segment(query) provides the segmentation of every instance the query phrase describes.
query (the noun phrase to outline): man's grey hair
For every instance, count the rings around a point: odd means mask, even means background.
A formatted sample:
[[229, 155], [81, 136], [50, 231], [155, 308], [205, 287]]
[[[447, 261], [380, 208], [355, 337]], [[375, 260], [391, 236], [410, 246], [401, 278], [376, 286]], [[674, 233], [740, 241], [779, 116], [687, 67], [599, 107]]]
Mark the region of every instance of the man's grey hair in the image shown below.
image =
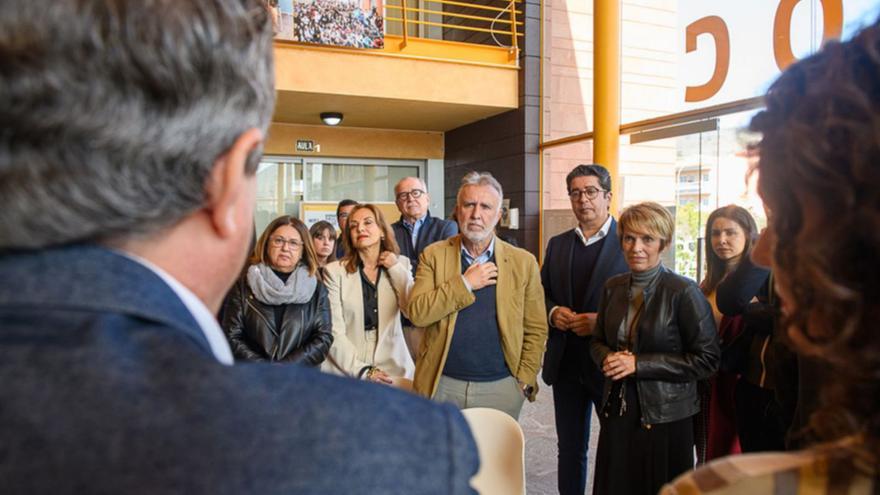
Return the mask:
[[465, 175], [462, 179], [457, 195], [457, 203], [461, 205], [461, 195], [464, 188], [470, 186], [488, 186], [495, 190], [499, 197], [498, 210], [501, 210], [503, 195], [503, 190], [501, 184], [488, 172], [480, 172], [472, 171]]
[[[0, 248], [38, 248], [58, 244], [119, 239], [154, 232], [172, 225], [204, 204], [207, 177], [216, 162], [249, 127], [266, 131], [275, 105], [271, 18], [262, 0], [203, 0], [196, 2], [176, 0], [86, 0], [51, 2], [7, 0], [0, 3], [0, 123]], [[262, 151], [257, 149], [248, 158], [247, 171], [254, 174]]]
[[394, 188], [395, 192], [397, 192], [402, 182], [408, 180], [414, 180], [418, 181], [422, 189], [427, 192], [427, 186], [425, 182], [420, 177], [408, 176], [410, 177], [405, 177], [401, 179], [396, 183]]

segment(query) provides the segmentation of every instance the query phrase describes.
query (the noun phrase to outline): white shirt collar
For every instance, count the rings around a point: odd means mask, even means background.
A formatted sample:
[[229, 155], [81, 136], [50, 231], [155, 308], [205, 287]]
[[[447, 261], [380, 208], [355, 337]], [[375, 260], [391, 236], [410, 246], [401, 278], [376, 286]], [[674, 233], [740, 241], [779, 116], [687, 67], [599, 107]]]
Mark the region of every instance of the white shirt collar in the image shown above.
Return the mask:
[[578, 237], [585, 246], [589, 246], [599, 241], [608, 235], [612, 220], [612, 216], [608, 215], [607, 219], [599, 230], [593, 235], [587, 239], [579, 225], [575, 228], [575, 232]]
[[121, 254], [145, 267], [162, 279], [178, 297], [193, 317], [203, 333], [216, 359], [222, 364], [233, 365], [234, 359], [228, 342], [222, 330], [215, 317], [197, 296], [168, 273], [159, 267], [143, 258], [128, 252], [117, 251]]

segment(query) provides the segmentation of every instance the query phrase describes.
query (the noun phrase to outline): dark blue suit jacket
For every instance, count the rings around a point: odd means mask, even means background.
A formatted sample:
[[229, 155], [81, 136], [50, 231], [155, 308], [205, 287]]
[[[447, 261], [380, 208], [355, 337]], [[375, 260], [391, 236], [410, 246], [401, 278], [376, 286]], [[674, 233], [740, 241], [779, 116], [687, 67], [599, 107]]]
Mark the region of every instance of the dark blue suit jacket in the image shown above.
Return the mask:
[[390, 388], [331, 376], [297, 365], [245, 364], [228, 367], [216, 362], [200, 329], [180, 300], [162, 280], [142, 266], [118, 254], [100, 248], [83, 246], [0, 256], [0, 489], [5, 493], [218, 493], [222, 494], [321, 493], [473, 493], [467, 482], [478, 466], [475, 445], [462, 415], [452, 406], [442, 406]]
[[397, 242], [402, 255], [410, 259], [413, 276], [415, 276], [419, 261], [419, 257], [422, 251], [429, 245], [435, 242], [447, 239], [458, 234], [458, 226], [455, 222], [431, 216], [427, 211], [425, 219], [419, 230], [416, 245], [413, 246], [410, 233], [403, 224], [403, 219], [402, 217], [391, 225]]
[[[574, 247], [576, 242], [581, 242], [573, 229], [553, 237], [548, 243], [541, 272], [542, 283], [544, 287], [546, 308], [548, 312], [555, 306], [575, 307], [575, 301], [584, 301], [584, 307], [591, 312], [597, 310], [602, 289], [606, 280], [615, 275], [630, 271], [624, 260], [617, 234], [617, 221], [612, 219], [611, 225], [600, 252], [585, 294], [573, 294], [572, 281], [573, 274], [571, 266]], [[567, 346], [576, 346], [582, 377], [586, 379], [597, 380], [597, 390], [601, 391], [602, 377], [589, 355], [589, 336], [580, 337], [569, 331], [562, 331], [550, 326], [543, 366], [542, 377], [546, 383], [552, 385], [557, 379], [561, 362]]]

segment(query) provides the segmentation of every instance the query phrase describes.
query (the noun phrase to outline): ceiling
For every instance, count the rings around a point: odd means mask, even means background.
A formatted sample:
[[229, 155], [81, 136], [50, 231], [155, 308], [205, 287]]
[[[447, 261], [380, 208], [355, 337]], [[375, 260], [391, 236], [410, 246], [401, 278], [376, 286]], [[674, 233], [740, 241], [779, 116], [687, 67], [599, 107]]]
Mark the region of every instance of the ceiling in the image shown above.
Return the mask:
[[505, 107], [409, 100], [362, 96], [282, 91], [277, 91], [277, 100], [273, 121], [277, 122], [312, 125], [321, 125], [319, 114], [323, 112], [341, 112], [344, 116], [342, 126], [354, 127], [431, 131], [447, 131], [511, 110]]

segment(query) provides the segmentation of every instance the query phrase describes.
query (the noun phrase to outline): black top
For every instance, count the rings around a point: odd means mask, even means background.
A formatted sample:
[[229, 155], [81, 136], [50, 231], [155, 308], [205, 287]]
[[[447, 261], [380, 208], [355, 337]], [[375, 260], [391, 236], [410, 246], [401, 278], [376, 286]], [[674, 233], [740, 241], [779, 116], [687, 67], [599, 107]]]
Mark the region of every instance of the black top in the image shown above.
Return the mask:
[[359, 267], [359, 272], [361, 277], [363, 298], [364, 318], [364, 329], [367, 331], [373, 331], [377, 329], [379, 324], [378, 317], [378, 285], [382, 276], [382, 268], [378, 270], [377, 278], [375, 284], [371, 282], [363, 271], [363, 267]]
[[[571, 309], [577, 313], [591, 312], [588, 306], [588, 287], [601, 250], [608, 235], [600, 240], [588, 246], [584, 246], [583, 242], [578, 238], [572, 243], [571, 264], [571, 273], [575, 275], [571, 277], [572, 301]], [[582, 362], [589, 352], [587, 339], [576, 339], [569, 337], [570, 342], [565, 346], [562, 359], [559, 365], [562, 372], [569, 376], [578, 377], [582, 375], [584, 366]]]
[[584, 246], [580, 239], [573, 243], [573, 248], [571, 265], [572, 273], [577, 275], [572, 277], [571, 282], [572, 286], [573, 302], [572, 310], [578, 313], [589, 312], [590, 308], [587, 307], [587, 290], [600, 252], [608, 236], [605, 236], [600, 240], [588, 246]]
[[[273, 305], [274, 319], [276, 328], [281, 328], [285, 309], [285, 305]], [[286, 283], [292, 273], [293, 272], [281, 272], [273, 268], [272, 270], [275, 275], [284, 283]]]

